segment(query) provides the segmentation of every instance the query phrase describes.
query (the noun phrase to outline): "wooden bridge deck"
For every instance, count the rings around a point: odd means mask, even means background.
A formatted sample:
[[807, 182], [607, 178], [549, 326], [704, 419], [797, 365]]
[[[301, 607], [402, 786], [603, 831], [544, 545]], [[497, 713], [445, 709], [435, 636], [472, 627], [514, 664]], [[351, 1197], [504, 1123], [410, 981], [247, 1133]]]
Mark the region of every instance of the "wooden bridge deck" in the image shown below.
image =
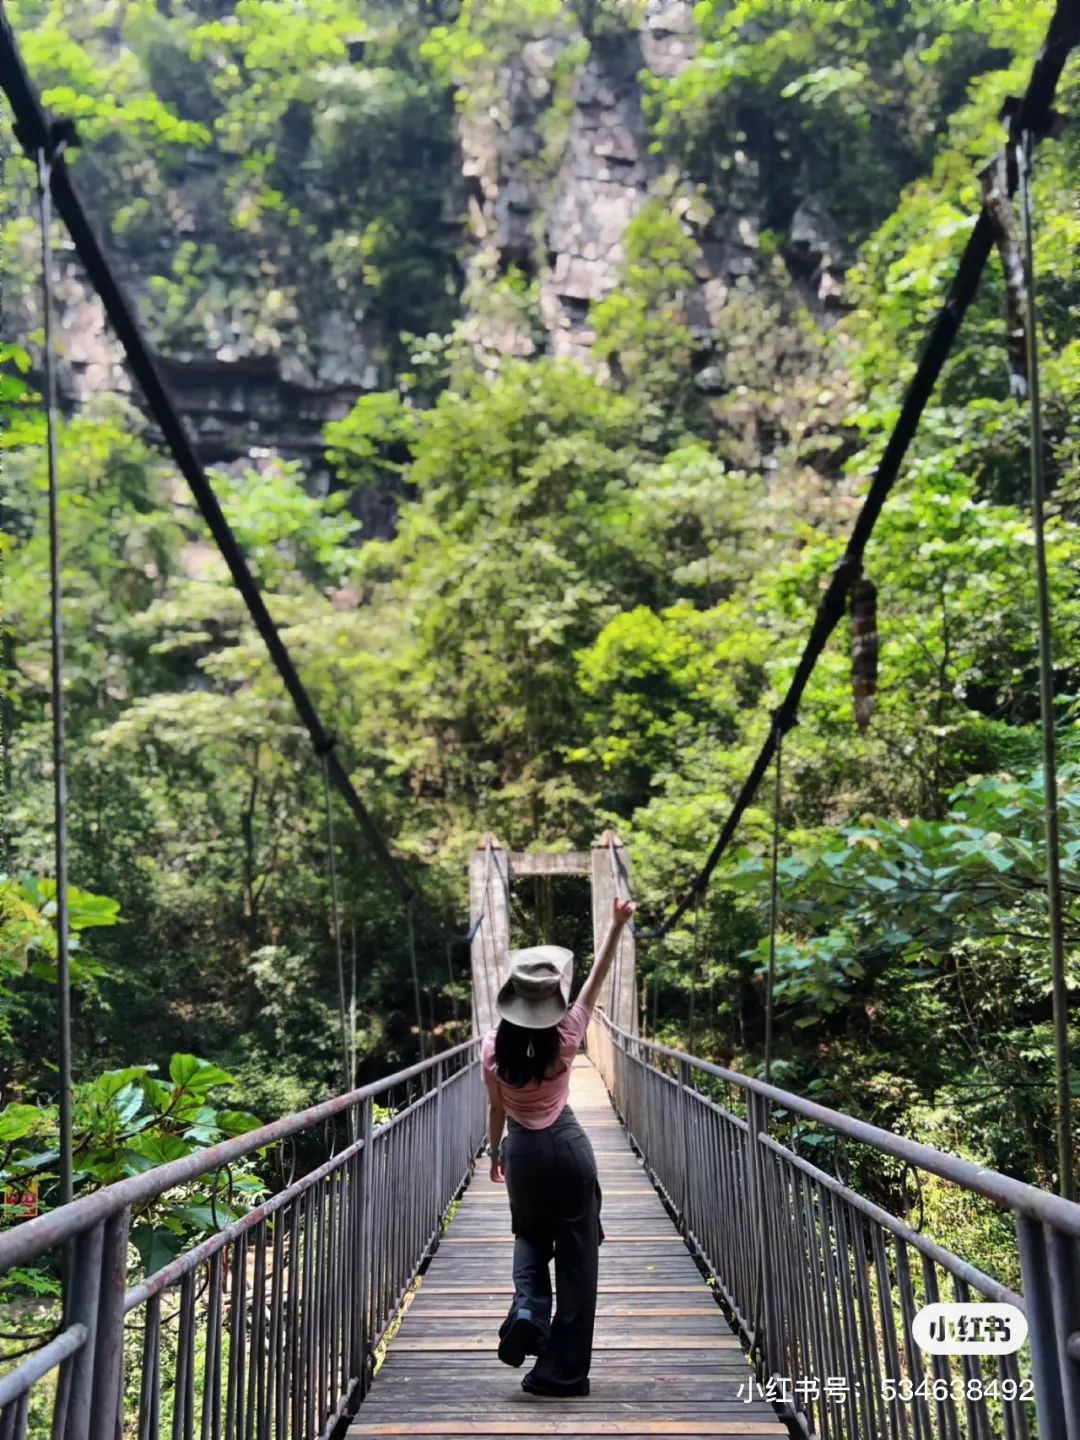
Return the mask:
[[589, 1397], [568, 1399], [531, 1398], [520, 1390], [521, 1371], [506, 1367], [496, 1359], [497, 1329], [509, 1303], [512, 1241], [506, 1193], [479, 1168], [411, 1305], [349, 1434], [353, 1437], [516, 1437], [616, 1435], [631, 1440], [657, 1436], [713, 1437], [786, 1436], [789, 1432], [766, 1402], [740, 1400], [736, 1391], [752, 1377], [740, 1346], [631, 1149], [596, 1069], [583, 1056], [575, 1063], [570, 1102], [594, 1142], [604, 1199], [598, 1314]]

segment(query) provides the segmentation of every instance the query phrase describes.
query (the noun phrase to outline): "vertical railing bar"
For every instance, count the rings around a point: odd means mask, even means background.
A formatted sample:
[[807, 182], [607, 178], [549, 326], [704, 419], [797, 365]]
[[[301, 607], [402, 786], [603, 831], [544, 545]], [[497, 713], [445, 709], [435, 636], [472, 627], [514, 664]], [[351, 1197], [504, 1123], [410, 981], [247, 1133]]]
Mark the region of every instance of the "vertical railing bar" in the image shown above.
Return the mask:
[[[938, 1428], [943, 1440], [959, 1440], [957, 1429], [958, 1419], [952, 1394], [952, 1366], [948, 1356], [931, 1354], [931, 1369], [935, 1381], [944, 1381], [949, 1393], [943, 1396], [938, 1395], [935, 1388], [934, 1401], [938, 1419]], [[924, 1280], [925, 1300], [926, 1305], [938, 1303], [940, 1297], [935, 1265], [930, 1257], [924, 1254], [920, 1257]]]
[[[814, 1194], [809, 1177], [799, 1171], [801, 1201], [807, 1239], [808, 1269], [812, 1278], [808, 1282], [813, 1314], [812, 1329], [815, 1341], [816, 1356], [814, 1375], [821, 1380], [830, 1372], [831, 1358], [827, 1334], [827, 1317], [825, 1307], [825, 1288], [826, 1280]], [[818, 1406], [818, 1418], [821, 1429], [822, 1440], [830, 1440], [832, 1424], [828, 1405], [823, 1403]]]
[[104, 1236], [104, 1223], [98, 1223], [74, 1239], [69, 1246], [69, 1281], [65, 1288], [64, 1317], [66, 1325], [82, 1324], [87, 1332], [87, 1339], [71, 1358], [68, 1385], [58, 1395], [52, 1423], [52, 1440], [90, 1440], [90, 1427]]
[[303, 1382], [301, 1368], [303, 1356], [303, 1278], [304, 1256], [307, 1246], [304, 1219], [307, 1198], [306, 1193], [290, 1204], [289, 1271], [289, 1307], [287, 1344], [289, 1384], [289, 1417], [292, 1440], [300, 1440], [303, 1435]]
[[246, 1421], [245, 1409], [248, 1335], [247, 1302], [247, 1275], [248, 1235], [238, 1237], [235, 1247], [234, 1285], [232, 1295], [233, 1318], [235, 1327], [232, 1333], [236, 1347], [236, 1392], [235, 1435], [237, 1440], [244, 1434]]
[[157, 1440], [158, 1435], [157, 1394], [160, 1382], [160, 1297], [155, 1295], [147, 1301], [143, 1332], [142, 1363], [137, 1434], [139, 1440]]
[[[883, 1232], [879, 1226], [874, 1226], [872, 1238], [878, 1281], [878, 1300], [884, 1343], [885, 1375], [899, 1383], [901, 1377], [901, 1356], [897, 1337], [892, 1284], [888, 1266], [888, 1260]], [[896, 1440], [910, 1440], [906, 1406], [901, 1402], [898, 1392], [890, 1402], [893, 1414], [893, 1434]]]
[[[829, 1190], [829, 1202], [832, 1213], [832, 1225], [836, 1240], [836, 1278], [839, 1295], [841, 1329], [846, 1369], [845, 1373], [855, 1379], [859, 1369], [858, 1339], [852, 1300], [850, 1269], [847, 1241], [846, 1208], [843, 1201]], [[851, 1409], [857, 1414], [861, 1406], [858, 1398], [852, 1397]]]
[[249, 1366], [246, 1411], [245, 1440], [263, 1440], [265, 1413], [265, 1387], [266, 1377], [265, 1342], [266, 1320], [265, 1308], [266, 1298], [266, 1224], [265, 1219], [254, 1232], [254, 1271], [252, 1283]]
[[1021, 1395], [1023, 1380], [1019, 1367], [1018, 1356], [1015, 1353], [998, 1357], [1000, 1375], [1002, 1379], [1011, 1379], [1016, 1387], [1016, 1400], [1008, 1403], [1006, 1411], [1007, 1428], [1006, 1440], [1030, 1440], [1030, 1428], [1028, 1418], [1028, 1402]]
[[303, 1416], [304, 1438], [317, 1435], [316, 1422], [317, 1409], [316, 1334], [316, 1296], [319, 1264], [318, 1237], [318, 1210], [317, 1187], [312, 1186], [305, 1194], [305, 1249], [302, 1281], [303, 1371], [301, 1378], [304, 1401]]
[[331, 1269], [333, 1280], [331, 1291], [332, 1304], [330, 1330], [330, 1369], [332, 1391], [341, 1397], [347, 1393], [349, 1376], [342, 1359], [348, 1353], [345, 1344], [345, 1309], [348, 1299], [348, 1289], [345, 1251], [346, 1241], [346, 1219], [348, 1204], [348, 1167], [344, 1167], [334, 1176], [334, 1219], [331, 1233], [333, 1262]]
[[120, 1411], [124, 1364], [124, 1297], [126, 1278], [128, 1236], [132, 1211], [126, 1208], [105, 1222], [103, 1231], [97, 1328], [94, 1346], [93, 1397], [90, 1418], [91, 1436], [113, 1440]]
[[[788, 1195], [793, 1239], [794, 1281], [798, 1318], [797, 1332], [799, 1339], [799, 1373], [805, 1377], [816, 1377], [821, 1373], [815, 1360], [813, 1340], [813, 1326], [810, 1313], [809, 1238], [806, 1233], [804, 1208], [800, 1203], [802, 1191], [801, 1181], [804, 1177], [795, 1169], [789, 1172], [790, 1188]], [[814, 1431], [814, 1417], [818, 1408], [809, 1396], [804, 1401], [803, 1409], [810, 1433]]]
[[368, 1346], [371, 1333], [371, 1255], [369, 1226], [371, 1217], [372, 1143], [374, 1107], [372, 1099], [368, 1098], [362, 1104], [359, 1129], [364, 1141], [364, 1146], [358, 1157], [359, 1188], [357, 1198], [354, 1232], [357, 1244], [358, 1304], [358, 1322], [355, 1329], [356, 1341], [354, 1368], [359, 1381], [361, 1395], [366, 1393], [368, 1382]]
[[915, 1440], [931, 1440], [932, 1428], [929, 1411], [925, 1398], [918, 1393], [925, 1377], [920, 1353], [913, 1336], [912, 1329], [915, 1311], [914, 1297], [906, 1243], [900, 1236], [894, 1236], [898, 1286], [906, 1356], [914, 1395], [912, 1403], [912, 1417]]
[[776, 1297], [777, 1348], [783, 1375], [793, 1377], [796, 1367], [791, 1331], [791, 1289], [789, 1216], [785, 1202], [786, 1190], [783, 1166], [779, 1156], [773, 1152], [766, 1152], [764, 1158], [767, 1175], [767, 1193], [770, 1198], [770, 1225]]
[[222, 1332], [222, 1252], [218, 1251], [211, 1256], [208, 1263], [208, 1290], [203, 1382], [203, 1397], [200, 1440], [219, 1440], [221, 1423], [220, 1410]]
[[[972, 1381], [982, 1380], [982, 1368], [977, 1356], [963, 1355], [960, 1359], [964, 1382], [964, 1403], [967, 1422], [966, 1440], [994, 1440], [989, 1429], [984, 1399], [979, 1395], [972, 1394]], [[952, 1280], [954, 1297], [958, 1303], [970, 1304], [970, 1290], [964, 1281], [954, 1275]]]
[[180, 1293], [177, 1320], [178, 1327], [176, 1359], [173, 1386], [173, 1411], [172, 1434], [173, 1440], [188, 1440], [193, 1396], [189, 1387], [189, 1377], [192, 1373], [191, 1358], [194, 1338], [191, 1320], [191, 1306], [193, 1295], [192, 1276], [188, 1274], [183, 1276], [180, 1285]]
[[1063, 1436], [1071, 1440], [1075, 1430], [1075, 1421], [1066, 1415], [1054, 1326], [1053, 1305], [1044, 1227], [1038, 1220], [1019, 1213], [1015, 1215], [1026, 1315], [1028, 1320], [1032, 1378], [1035, 1391], [1039, 1438]]
[[1067, 1349], [1069, 1336], [1080, 1331], [1080, 1239], [1062, 1234], [1048, 1226], [1045, 1231], [1050, 1291], [1051, 1309], [1056, 1337], [1058, 1369], [1062, 1390], [1062, 1400], [1067, 1419], [1067, 1440], [1080, 1440], [1080, 1359], [1071, 1358]]
[[833, 1244], [834, 1238], [831, 1209], [827, 1202], [827, 1192], [818, 1181], [814, 1181], [815, 1210], [818, 1220], [825, 1308], [826, 1328], [829, 1346], [830, 1366], [829, 1375], [836, 1376], [843, 1372], [842, 1356], [844, 1351], [844, 1339], [839, 1310], [838, 1295], [838, 1278], [835, 1270]]
[[280, 1435], [282, 1409], [281, 1380], [284, 1359], [282, 1342], [284, 1298], [284, 1211], [280, 1211], [273, 1217], [271, 1235], [271, 1286], [269, 1324], [267, 1343], [267, 1365], [268, 1369], [265, 1420], [265, 1440], [272, 1440], [276, 1429]]
[[[865, 1340], [864, 1353], [866, 1360], [862, 1383], [870, 1400], [872, 1433], [883, 1433], [888, 1421], [883, 1389], [879, 1347], [874, 1315], [871, 1291], [871, 1272], [866, 1244], [866, 1230], [872, 1222], [865, 1222], [863, 1217], [853, 1211], [851, 1218], [855, 1247], [855, 1267], [858, 1303], [861, 1320], [861, 1327]], [[877, 1430], [879, 1414], [881, 1430]]]
[[328, 1290], [331, 1219], [331, 1196], [332, 1176], [316, 1186], [317, 1226], [318, 1242], [316, 1247], [317, 1297], [315, 1321], [316, 1369], [318, 1388], [316, 1410], [316, 1421], [321, 1432], [323, 1422], [335, 1402], [328, 1394], [329, 1384], [327, 1336], [328, 1322]]

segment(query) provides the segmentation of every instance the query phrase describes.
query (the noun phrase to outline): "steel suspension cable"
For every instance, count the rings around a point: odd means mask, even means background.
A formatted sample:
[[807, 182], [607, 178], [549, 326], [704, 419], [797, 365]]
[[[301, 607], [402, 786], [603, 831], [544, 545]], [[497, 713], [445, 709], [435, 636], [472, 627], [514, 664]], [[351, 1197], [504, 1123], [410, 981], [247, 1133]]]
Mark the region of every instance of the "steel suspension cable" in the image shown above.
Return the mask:
[[1060, 1194], [1071, 1201], [1075, 1192], [1070, 1083], [1068, 995], [1065, 971], [1065, 945], [1060, 868], [1060, 853], [1054, 701], [1054, 683], [1048, 571], [1045, 536], [1045, 486], [1034, 269], [1033, 210], [1031, 192], [1033, 141], [1031, 130], [1022, 131], [1016, 150], [1022, 216], [1030, 454], [1030, 488], [1037, 588], [1037, 618], [1044, 801], [1047, 896], [1051, 950], [1052, 994], [1057, 1094], [1057, 1138]]
[[783, 734], [776, 734], [774, 764], [774, 786], [772, 812], [772, 832], [768, 964], [766, 998], [764, 1065], [766, 1083], [771, 1080], [774, 1026], [774, 1002], [776, 967], [776, 945], [779, 891], [778, 874], [780, 823], [782, 789]]
[[336, 851], [332, 791], [329, 770], [329, 746], [321, 757], [324, 791], [327, 836], [328, 866], [330, 880], [332, 921], [339, 999], [339, 1011], [342, 1047], [343, 1077], [345, 1094], [354, 1087], [354, 1075], [351, 1062], [352, 1048], [349, 1025], [349, 1009], [346, 995], [337, 880]]
[[448, 991], [451, 1002], [455, 1032], [460, 1020], [460, 1011], [456, 993], [453, 963], [453, 952], [455, 941], [455, 937], [449, 937], [445, 943], [448, 981]]
[[357, 1069], [356, 1021], [357, 983], [357, 952], [356, 925], [354, 919], [351, 924], [350, 967], [349, 1010], [349, 1033], [350, 1037], [349, 1058], [349, 1070], [354, 1086]]
[[48, 516], [50, 567], [51, 692], [54, 813], [55, 920], [57, 959], [60, 1161], [60, 1187], [62, 1204], [73, 1199], [73, 1084], [69, 934], [67, 832], [67, 796], [61, 555], [60, 551], [56, 357], [54, 351], [54, 328], [51, 237], [52, 210], [51, 179], [53, 164], [61, 156], [65, 143], [62, 138], [54, 147], [42, 146], [37, 151], [42, 280], [44, 396], [47, 436]]
[[687, 1050], [694, 1054], [694, 1038], [696, 1003], [696, 983], [700, 957], [700, 935], [702, 895], [698, 893], [695, 898], [692, 929], [692, 948], [688, 1013], [688, 1027]]
[[[682, 919], [700, 887], [707, 887], [716, 866], [729, 845], [773, 758], [777, 737], [794, 725], [804, 692], [826, 644], [843, 615], [848, 591], [862, 569], [863, 555], [971, 301], [994, 243], [994, 227], [984, 204], [965, 247], [944, 302], [930, 330], [915, 373], [906, 390], [898, 416], [848, 540], [846, 550], [832, 574], [786, 694], [777, 710], [769, 733], [704, 864], [665, 918], [648, 935], [659, 939]], [[1026, 132], [1040, 138], [1052, 125], [1051, 103], [1067, 56], [1080, 39], [1080, 4], [1075, 0], [1059, 0], [1043, 46], [1033, 66], [1028, 85], [1012, 114], [1009, 132], [1014, 139]]]
[[415, 897], [410, 897], [406, 902], [406, 907], [410, 964], [414, 996], [421, 1062], [426, 1059], [426, 1054], [421, 997], [418, 974], [415, 934], [414, 913]]

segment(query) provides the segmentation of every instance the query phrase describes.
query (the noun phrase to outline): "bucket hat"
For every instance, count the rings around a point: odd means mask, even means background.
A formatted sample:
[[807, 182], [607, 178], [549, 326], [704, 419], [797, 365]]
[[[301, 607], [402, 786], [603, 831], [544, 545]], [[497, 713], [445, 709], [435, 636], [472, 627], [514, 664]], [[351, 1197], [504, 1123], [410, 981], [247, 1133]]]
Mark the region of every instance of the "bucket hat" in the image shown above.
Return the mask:
[[499, 1016], [523, 1028], [540, 1029], [557, 1025], [567, 1013], [572, 978], [573, 952], [566, 948], [550, 945], [541, 945], [506, 952], [506, 978], [497, 995], [496, 1008]]

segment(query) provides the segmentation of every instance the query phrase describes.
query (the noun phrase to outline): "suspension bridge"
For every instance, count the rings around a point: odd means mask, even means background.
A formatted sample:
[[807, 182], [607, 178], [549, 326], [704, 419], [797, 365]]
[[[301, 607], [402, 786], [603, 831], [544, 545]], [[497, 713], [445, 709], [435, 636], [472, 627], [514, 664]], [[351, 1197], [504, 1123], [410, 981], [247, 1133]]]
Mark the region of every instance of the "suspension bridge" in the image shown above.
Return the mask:
[[[591, 1395], [567, 1402], [528, 1398], [495, 1358], [496, 1327], [509, 1293], [510, 1226], [505, 1193], [475, 1174], [486, 1123], [478, 1037], [490, 1022], [509, 934], [509, 889], [519, 875], [576, 872], [591, 881], [595, 924], [630, 884], [629, 855], [610, 832], [589, 852], [544, 856], [506, 851], [488, 835], [470, 863], [470, 928], [445, 943], [470, 946], [474, 1038], [357, 1090], [343, 1032], [343, 1093], [321, 1105], [92, 1193], [73, 1198], [67, 950], [63, 674], [49, 236], [54, 207], [66, 226], [167, 447], [190, 488], [313, 744], [326, 788], [329, 855], [334, 856], [332, 791], [342, 798], [403, 905], [415, 961], [414, 919], [423, 903], [354, 786], [283, 642], [162, 379], [161, 368], [95, 234], [64, 159], [75, 129], [45, 112], [0, 11], [0, 83], [39, 181], [50, 499], [62, 1205], [0, 1234], [0, 1276], [49, 1260], [64, 1276], [61, 1324], [0, 1376], [0, 1440], [157, 1440], [338, 1440], [351, 1436], [799, 1436], [859, 1440], [1080, 1440], [1080, 1206], [1073, 1202], [1065, 988], [1053, 818], [1053, 730], [1045, 584], [1040, 603], [1050, 913], [1057, 1050], [1061, 1195], [1048, 1193], [770, 1085], [667, 1047], [639, 1034], [634, 945], [668, 932], [699, 899], [771, 764], [779, 793], [782, 744], [816, 664], [862, 574], [862, 555], [1001, 229], [1000, 214], [1019, 187], [1027, 232], [1027, 390], [1031, 403], [1033, 513], [1041, 544], [1042, 484], [1028, 182], [1035, 143], [1055, 131], [1054, 88], [1080, 30], [1077, 0], [1060, 0], [1025, 93], [1010, 106], [1009, 141], [854, 527], [768, 736], [704, 865], [655, 929], [626, 937], [573, 1077], [572, 1101], [595, 1139], [605, 1197], [599, 1316]], [[239, 1163], [284, 1150], [320, 1157], [146, 1277], [131, 1282], [128, 1245], [133, 1216]], [[975, 1213], [1008, 1217], [1014, 1239], [1001, 1278], [942, 1246], [905, 1207], [878, 1203], [897, 1175], [933, 1178]], [[1010, 1305], [1025, 1318], [1028, 1339], [1018, 1352], [944, 1355], [924, 1350], [916, 1334], [916, 1312], [940, 1301]]]

